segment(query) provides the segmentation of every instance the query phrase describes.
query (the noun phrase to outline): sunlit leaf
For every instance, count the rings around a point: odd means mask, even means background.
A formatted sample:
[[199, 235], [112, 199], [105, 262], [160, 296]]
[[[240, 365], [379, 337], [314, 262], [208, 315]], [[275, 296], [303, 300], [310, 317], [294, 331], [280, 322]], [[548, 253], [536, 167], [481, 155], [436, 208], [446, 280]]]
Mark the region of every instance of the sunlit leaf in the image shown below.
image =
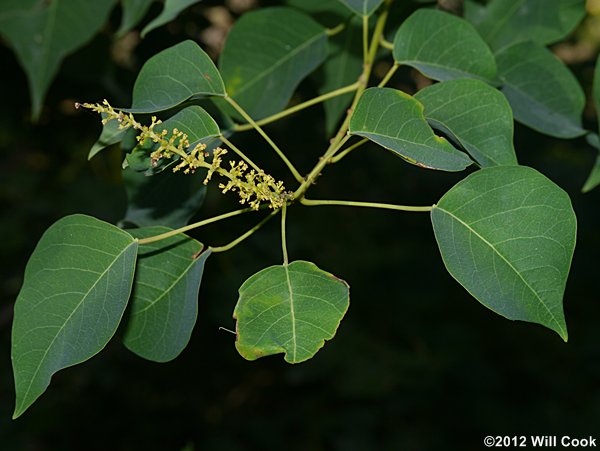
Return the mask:
[[234, 25], [229, 33], [219, 61], [219, 65], [228, 94], [238, 102], [253, 118], [258, 119], [279, 112], [286, 106], [299, 83], [319, 65], [324, 61], [327, 55], [327, 38], [326, 29], [307, 15], [291, 8], [283, 7], [274, 7], [262, 9], [244, 14]]
[[133, 100], [131, 108], [126, 111], [141, 113], [148, 113], [162, 111], [178, 105], [192, 97], [213, 96], [225, 96], [225, 89], [221, 76], [209, 56], [194, 42], [189, 39], [156, 54], [147, 61], [142, 68], [136, 80], [133, 90]]
[[[166, 362], [178, 356], [187, 345], [197, 318], [198, 302], [198, 293], [206, 260], [210, 254], [210, 249], [199, 254], [203, 247], [201, 243], [183, 234], [179, 234], [173, 237], [139, 246], [138, 259], [130, 305], [130, 314], [124, 339], [125, 346], [133, 352], [146, 359], [158, 362]], [[172, 230], [164, 227], [150, 227], [148, 228], [127, 230], [131, 235], [138, 239], [147, 238]]]
[[115, 332], [125, 309], [131, 291], [137, 250], [137, 243], [131, 235], [112, 225], [88, 216], [72, 215], [59, 220], [44, 233], [28, 262], [22, 287], [15, 304], [12, 338], [12, 358], [17, 398], [14, 417], [20, 416], [47, 388], [53, 374], [60, 370], [87, 360], [103, 349]]
[[450, 274], [482, 304], [508, 319], [527, 321], [541, 324], [555, 331], [566, 341], [568, 336], [562, 301], [576, 240], [576, 218], [568, 195], [550, 180], [533, 169], [522, 166], [502, 166], [482, 169], [470, 175], [447, 192], [433, 209], [431, 215], [436, 238], [446, 267]]
[[434, 84], [418, 92], [414, 97], [425, 106], [424, 114], [430, 124], [434, 127], [455, 138], [481, 166], [512, 165], [517, 164], [513, 142], [513, 118], [511, 108], [504, 96], [496, 89], [480, 81], [471, 79], [460, 79]]
[[428, 124], [423, 114], [423, 105], [416, 99], [400, 91], [388, 88], [370, 88], [363, 93], [351, 119], [349, 129], [351, 134], [365, 137], [373, 141], [413, 164], [432, 169], [439, 169], [449, 171], [459, 171], [464, 169], [472, 163], [466, 154], [454, 148], [446, 139], [436, 136]]
[[9, 42], [28, 77], [32, 104], [32, 114], [35, 119], [39, 116], [46, 93], [64, 58], [90, 40], [105, 22], [116, 0], [98, 0], [87, 2], [76, 0], [54, 0], [50, 1], [30, 0], [1, 0], [0, 5], [0, 34]]
[[498, 75], [503, 84], [502, 90], [511, 105], [516, 120], [542, 133], [559, 138], [574, 138], [586, 133], [581, 126], [581, 118], [585, 102], [585, 97], [582, 89], [575, 77], [561, 61], [542, 45], [531, 42], [524, 42], [505, 48], [496, 55], [498, 67]]
[[288, 265], [272, 266], [261, 271], [249, 278], [241, 287], [239, 291], [240, 296], [234, 311], [234, 317], [237, 321], [237, 335], [236, 348], [245, 359], [252, 360], [274, 354], [285, 353], [285, 360], [290, 363], [298, 363], [312, 358], [324, 345], [325, 341], [333, 338], [339, 325], [349, 306], [349, 286], [342, 280], [320, 269], [312, 263], [303, 261], [295, 261]]
[[458, 78], [476, 78], [489, 82], [494, 82], [496, 75], [496, 64], [490, 49], [470, 23], [456, 16], [440, 11], [425, 9], [419, 9], [404, 21], [398, 30], [394, 40], [393, 56], [396, 62], [402, 65], [406, 65], [416, 68], [426, 76], [435, 80], [446, 80]]

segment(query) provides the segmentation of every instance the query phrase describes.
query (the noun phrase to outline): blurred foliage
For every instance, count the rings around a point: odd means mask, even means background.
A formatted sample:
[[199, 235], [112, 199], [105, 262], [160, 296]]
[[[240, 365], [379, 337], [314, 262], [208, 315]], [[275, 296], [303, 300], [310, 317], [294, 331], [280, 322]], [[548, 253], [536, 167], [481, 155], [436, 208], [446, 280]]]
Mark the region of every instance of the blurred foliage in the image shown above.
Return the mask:
[[[535, 167], [570, 192], [579, 221], [578, 244], [564, 302], [571, 338], [567, 345], [541, 327], [504, 320], [483, 308], [444, 271], [427, 216], [340, 208], [295, 209], [289, 211], [288, 248], [293, 259], [315, 259], [324, 270], [332, 268], [351, 285], [351, 308], [334, 341], [308, 363], [290, 367], [278, 358], [247, 362], [234, 349], [234, 336], [217, 328], [234, 326], [231, 316], [240, 283], [256, 271], [280, 260], [277, 224], [271, 224], [232, 252], [211, 257], [204, 276], [198, 321], [190, 345], [175, 362], [160, 365], [145, 361], [126, 350], [117, 336], [104, 352], [83, 365], [56, 374], [52, 388], [22, 419], [10, 421], [14, 400], [9, 349], [12, 304], [20, 286], [25, 263], [43, 231], [60, 216], [81, 211], [116, 223], [125, 212], [125, 195], [120, 179], [120, 151], [113, 148], [87, 163], [87, 152], [101, 130], [96, 117], [73, 110], [73, 101], [108, 98], [125, 105], [140, 64], [154, 53], [186, 38], [198, 39], [216, 56], [228, 25], [253, 2], [208, 0], [187, 10], [174, 22], [140, 40], [135, 32], [111, 41], [121, 19], [114, 12], [109, 25], [93, 42], [68, 58], [51, 88], [38, 125], [30, 124], [27, 82], [10, 49], [0, 46], [5, 88], [0, 93], [0, 202], [2, 209], [0, 304], [0, 449], [5, 450], [249, 450], [480, 450], [483, 436], [499, 434], [587, 435], [597, 433], [600, 414], [600, 348], [597, 341], [600, 306], [596, 286], [600, 245], [600, 189], [584, 195], [579, 192], [596, 155], [583, 139], [564, 141], [544, 137], [521, 126], [516, 129], [516, 149], [520, 163]], [[314, 189], [314, 198], [336, 198], [342, 193], [356, 193], [355, 198], [412, 204], [433, 203], [462, 175], [430, 172], [403, 163], [373, 146], [369, 146], [332, 168]], [[291, 143], [290, 156], [304, 173], [318, 157], [325, 141], [323, 109], [317, 106], [270, 127], [274, 140]], [[564, 46], [590, 46], [596, 50], [573, 60], [571, 68], [589, 91], [597, 51], [600, 7], [596, 0], [588, 1], [588, 10], [593, 14]], [[206, 228], [193, 235], [204, 242], [217, 245], [228, 241], [254, 222], [253, 218]], [[284, 173], [257, 136], [246, 134], [238, 140], [275, 172]], [[208, 217], [236, 207], [236, 201], [211, 190], [199, 217]], [[393, 85], [411, 93], [425, 82], [411, 70], [403, 67]], [[308, 98], [318, 94], [315, 82], [303, 81], [298, 97]], [[593, 128], [595, 113], [591, 107], [586, 110], [586, 125]]]

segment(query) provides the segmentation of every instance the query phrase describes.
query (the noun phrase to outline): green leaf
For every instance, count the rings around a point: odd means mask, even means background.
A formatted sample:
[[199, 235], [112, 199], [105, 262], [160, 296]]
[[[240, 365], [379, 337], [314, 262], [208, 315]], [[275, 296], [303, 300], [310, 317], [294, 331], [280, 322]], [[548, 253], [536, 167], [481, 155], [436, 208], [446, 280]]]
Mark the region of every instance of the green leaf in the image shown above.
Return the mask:
[[103, 349], [115, 332], [125, 309], [131, 291], [137, 250], [137, 243], [131, 235], [112, 225], [88, 216], [72, 215], [59, 220], [45, 232], [31, 256], [26, 268], [23, 285], [15, 304], [12, 334], [12, 358], [17, 400], [13, 419], [20, 416], [49, 386], [52, 375], [60, 370], [87, 360]]
[[151, 113], [165, 110], [178, 105], [192, 97], [209, 96], [225, 96], [225, 87], [219, 73], [209, 56], [194, 42], [190, 40], [186, 40], [159, 53], [150, 58], [143, 66], [136, 80], [133, 90], [133, 100], [132, 107], [126, 111], [137, 113]]
[[585, 102], [585, 97], [581, 87], [574, 76], [561, 61], [542, 45], [531, 42], [522, 42], [506, 48], [497, 54], [498, 74], [503, 85], [502, 91], [510, 102], [516, 120], [542, 133], [559, 138], [574, 138], [586, 133], [581, 126], [581, 118]]
[[458, 78], [475, 78], [494, 83], [496, 75], [496, 65], [492, 52], [470, 23], [460, 18], [444, 12], [426, 9], [420, 9], [411, 15], [399, 28], [394, 40], [393, 57], [398, 64], [414, 67], [428, 77], [435, 80], [446, 80]]
[[285, 0], [286, 5], [300, 10], [306, 13], [326, 27], [335, 27], [348, 18], [351, 13], [348, 11], [347, 7], [338, 0]]
[[153, 2], [153, 0], [122, 0], [122, 15], [120, 27], [116, 33], [116, 37], [122, 36], [135, 27], [145, 16]]
[[470, 4], [466, 9], [466, 18], [474, 24], [482, 36], [491, 47], [496, 50], [522, 41], [534, 41], [540, 44], [550, 44], [561, 40], [567, 36], [585, 16], [585, 0], [494, 0], [484, 7], [474, 8]]
[[[202, 204], [206, 193], [203, 171], [193, 174], [173, 173], [170, 169], [149, 176], [151, 172], [149, 156], [150, 150], [134, 151], [128, 159], [131, 167], [123, 169], [123, 178], [128, 200], [128, 207], [123, 221], [141, 227], [160, 225], [176, 228], [186, 225]], [[192, 146], [196, 143], [207, 141], [221, 134], [215, 121], [200, 106], [191, 106], [182, 110], [172, 117], [155, 127], [156, 131], [179, 129], [187, 134]], [[138, 171], [146, 170], [145, 174]]]
[[[319, 94], [325, 94], [339, 88], [349, 85], [358, 80], [363, 68], [363, 62], [361, 50], [361, 26], [358, 19], [349, 23], [341, 33], [331, 38], [329, 56], [322, 67], [323, 71], [322, 76], [324, 81], [319, 89]], [[352, 100], [354, 93], [348, 93], [323, 102], [325, 113], [325, 128], [327, 135], [332, 135], [339, 125], [340, 119], [344, 115]]]
[[598, 130], [600, 134], [600, 58], [598, 58], [596, 64], [595, 68], [595, 72], [593, 86], [593, 94], [592, 94], [595, 107], [598, 124]]
[[459, 171], [464, 169], [472, 163], [466, 154], [454, 148], [446, 139], [436, 136], [428, 124], [423, 114], [423, 105], [416, 99], [400, 91], [388, 88], [369, 88], [362, 95], [351, 118], [349, 129], [351, 134], [365, 137], [390, 150], [410, 163], [431, 169], [439, 169], [449, 171]]
[[168, 23], [177, 17], [180, 12], [194, 4], [199, 3], [200, 0], [165, 0], [163, 9], [159, 15], [144, 27], [141, 33], [142, 38], [146, 36], [151, 31]]
[[326, 29], [308, 16], [291, 8], [280, 7], [262, 9], [244, 14], [234, 25], [229, 33], [219, 61], [219, 65], [228, 94], [244, 108], [253, 118], [258, 119], [271, 115], [280, 111], [286, 106], [298, 84], [324, 61], [327, 55], [327, 38]]
[[[178, 356], [188, 344], [197, 317], [199, 289], [206, 260], [210, 254], [210, 249], [200, 253], [203, 248], [202, 244], [186, 235], [180, 234], [157, 242], [140, 245], [132, 295], [130, 303], [130, 314], [124, 338], [124, 344], [131, 351], [146, 359], [158, 362], [164, 362], [172, 360]], [[164, 227], [151, 227], [127, 231], [137, 239], [147, 238], [172, 230]]]
[[450, 274], [482, 304], [508, 319], [527, 321], [541, 324], [555, 331], [566, 341], [568, 336], [563, 310], [562, 300], [576, 240], [576, 218], [568, 195], [551, 181], [533, 169], [521, 166], [500, 166], [480, 170], [470, 175], [447, 192], [433, 209], [431, 215], [436, 238], [446, 267]]
[[358, 15], [363, 16], [370, 16], [381, 4], [384, 0], [338, 0], [342, 3], [353, 12]]
[[434, 84], [418, 92], [414, 97], [423, 104], [425, 108], [424, 114], [431, 125], [456, 139], [482, 167], [501, 165], [516, 165], [517, 161], [513, 144], [513, 118], [510, 106], [504, 96], [496, 89], [478, 80], [468, 79], [460, 79]]
[[114, 4], [114, 0], [98, 0], [90, 2], [82, 2], [78, 0], [56, 0], [50, 1], [30, 0], [3, 0], [0, 4], [0, 34], [9, 42], [28, 77], [32, 103], [32, 116], [38, 118], [47, 91], [65, 57], [88, 42], [106, 21]]
[[594, 166], [587, 179], [582, 189], [582, 193], [586, 193], [597, 187], [600, 183], [600, 140], [597, 134], [590, 133], [586, 137], [587, 142], [599, 152], [596, 158]]
[[252, 360], [265, 356], [281, 353], [285, 353], [285, 360], [290, 363], [300, 363], [313, 357], [324, 345], [325, 341], [333, 338], [339, 325], [349, 306], [349, 287], [346, 282], [320, 269], [312, 263], [304, 261], [296, 261], [286, 265], [272, 266], [261, 271], [249, 278], [239, 289], [240, 296], [234, 311], [234, 317], [237, 321], [237, 335], [236, 348], [245, 359]]
[[[127, 133], [127, 130], [121, 129], [120, 130], [118, 121], [114, 120], [104, 124], [100, 135], [97, 141], [93, 145], [88, 154], [88, 160], [92, 159], [93, 157], [106, 148], [121, 141]], [[102, 118], [104, 119], [107, 115], [102, 112]]]

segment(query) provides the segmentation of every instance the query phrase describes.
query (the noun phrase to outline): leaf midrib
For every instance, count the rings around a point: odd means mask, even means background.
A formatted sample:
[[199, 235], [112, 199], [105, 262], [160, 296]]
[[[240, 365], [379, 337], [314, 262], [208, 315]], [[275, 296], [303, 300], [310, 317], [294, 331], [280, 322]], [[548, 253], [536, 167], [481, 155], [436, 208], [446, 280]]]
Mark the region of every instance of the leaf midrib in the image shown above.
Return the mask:
[[520, 273], [504, 255], [497, 250], [495, 246], [486, 239], [468, 224], [447, 210], [438, 205], [433, 207], [448, 215], [461, 224], [488, 246], [507, 264], [522, 281], [525, 285], [534, 295], [550, 315], [555, 324], [557, 325], [561, 332], [561, 337], [566, 337], [566, 333], [563, 327], [557, 320], [555, 316], [543, 300], [533, 288], [523, 277]]
[[291, 284], [290, 276], [289, 271], [289, 266], [287, 263], [283, 265], [285, 271], [287, 282], [288, 289], [289, 293], [290, 311], [290, 315], [292, 326], [293, 355], [292, 361], [296, 361], [297, 348], [296, 329], [295, 309], [294, 307], [293, 290]]

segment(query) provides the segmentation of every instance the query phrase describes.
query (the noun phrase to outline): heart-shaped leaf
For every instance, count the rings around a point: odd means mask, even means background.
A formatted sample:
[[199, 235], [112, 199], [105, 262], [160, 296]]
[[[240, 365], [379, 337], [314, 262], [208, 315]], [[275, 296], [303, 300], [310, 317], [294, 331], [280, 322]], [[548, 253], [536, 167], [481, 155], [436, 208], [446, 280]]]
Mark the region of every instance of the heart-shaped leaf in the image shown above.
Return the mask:
[[19, 416], [47, 389], [53, 374], [60, 370], [87, 360], [103, 349], [115, 332], [125, 309], [131, 291], [137, 250], [137, 243], [131, 235], [112, 225], [88, 216], [72, 215], [59, 220], [45, 232], [34, 251], [26, 267], [24, 282], [15, 304], [12, 334], [12, 359], [17, 397], [14, 418]]
[[450, 274], [482, 304], [508, 319], [527, 321], [541, 324], [555, 331], [566, 341], [568, 336], [563, 310], [562, 300], [576, 240], [576, 218], [568, 195], [551, 181], [533, 169], [521, 166], [499, 166], [480, 170], [470, 175], [447, 192], [433, 209], [431, 215], [436, 238], [446, 267]]
[[384, 0], [338, 0], [342, 3], [353, 12], [358, 15], [363, 16], [370, 16], [381, 4]]
[[464, 169], [472, 163], [466, 154], [456, 149], [443, 138], [436, 136], [428, 124], [423, 114], [423, 105], [416, 99], [400, 91], [389, 88], [369, 88], [362, 95], [351, 118], [349, 129], [351, 134], [365, 137], [388, 149], [409, 162], [422, 167], [452, 171], [459, 171]]
[[[210, 249], [193, 258], [204, 248], [202, 244], [186, 235], [180, 234], [157, 242], [140, 245], [131, 301], [130, 314], [124, 339], [125, 346], [133, 352], [146, 359], [158, 362], [165, 362], [176, 358], [188, 344], [197, 317], [198, 293], [205, 263], [210, 253]], [[150, 227], [148, 228], [127, 230], [131, 235], [138, 239], [147, 238], [172, 230], [164, 227]]]
[[393, 54], [395, 61], [399, 64], [414, 67], [428, 77], [435, 80], [446, 80], [458, 78], [476, 78], [489, 82], [494, 82], [496, 75], [496, 65], [492, 52], [470, 23], [458, 17], [444, 12], [426, 9], [420, 9], [407, 18], [399, 28], [395, 36]]
[[482, 167], [501, 165], [513, 165], [517, 164], [513, 142], [513, 118], [511, 108], [504, 96], [496, 89], [478, 80], [468, 79], [458, 79], [435, 84], [428, 87], [418, 92], [414, 97], [425, 106], [424, 114], [430, 124], [445, 133], [454, 137]]
[[325, 341], [333, 338], [339, 325], [349, 306], [349, 286], [342, 280], [320, 269], [312, 263], [303, 261], [295, 261], [288, 265], [274, 266], [265, 269], [250, 277], [241, 287], [239, 291], [240, 296], [234, 311], [234, 317], [237, 321], [237, 336], [236, 347], [239, 353], [248, 360], [279, 353], [285, 353], [285, 360], [290, 363], [298, 363], [312, 358], [324, 345]]
[[46, 93], [64, 58], [90, 40], [105, 22], [116, 0], [98, 0], [87, 2], [76, 0], [56, 0], [40, 2], [39, 0], [3, 0], [0, 4], [0, 33], [11, 45], [28, 77], [32, 101], [32, 114], [35, 119], [39, 116]]
[[559, 138], [572, 138], [581, 136], [587, 132], [581, 126], [581, 118], [585, 102], [585, 97], [581, 87], [569, 69], [548, 50], [540, 44], [529, 42], [522, 42], [506, 48], [497, 54], [498, 74], [503, 84], [502, 91], [510, 103], [516, 120], [542, 133]]
[[174, 19], [185, 9], [202, 0], [165, 0], [163, 8], [160, 14], [144, 27], [141, 33], [142, 38], [146, 36], [151, 31], [168, 23]]
[[281, 111], [289, 101], [298, 84], [324, 61], [327, 55], [327, 38], [326, 29], [308, 16], [294, 9], [285, 7], [272, 7], [244, 14], [231, 29], [220, 57], [219, 65], [228, 94], [246, 110], [253, 118], [258, 119]]
[[530, 40], [543, 44], [550, 44], [561, 40], [573, 30], [585, 15], [585, 0], [492, 0], [485, 6], [473, 8], [470, 4], [466, 9], [466, 18], [474, 24], [482, 36], [491, 47], [496, 50], [516, 43]]
[[161, 111], [174, 107], [193, 97], [210, 96], [225, 96], [225, 87], [219, 73], [209, 56], [193, 41], [187, 40], [160, 52], [149, 59], [143, 66], [136, 80], [133, 90], [133, 99], [131, 108], [125, 111], [136, 113], [149, 113]]

